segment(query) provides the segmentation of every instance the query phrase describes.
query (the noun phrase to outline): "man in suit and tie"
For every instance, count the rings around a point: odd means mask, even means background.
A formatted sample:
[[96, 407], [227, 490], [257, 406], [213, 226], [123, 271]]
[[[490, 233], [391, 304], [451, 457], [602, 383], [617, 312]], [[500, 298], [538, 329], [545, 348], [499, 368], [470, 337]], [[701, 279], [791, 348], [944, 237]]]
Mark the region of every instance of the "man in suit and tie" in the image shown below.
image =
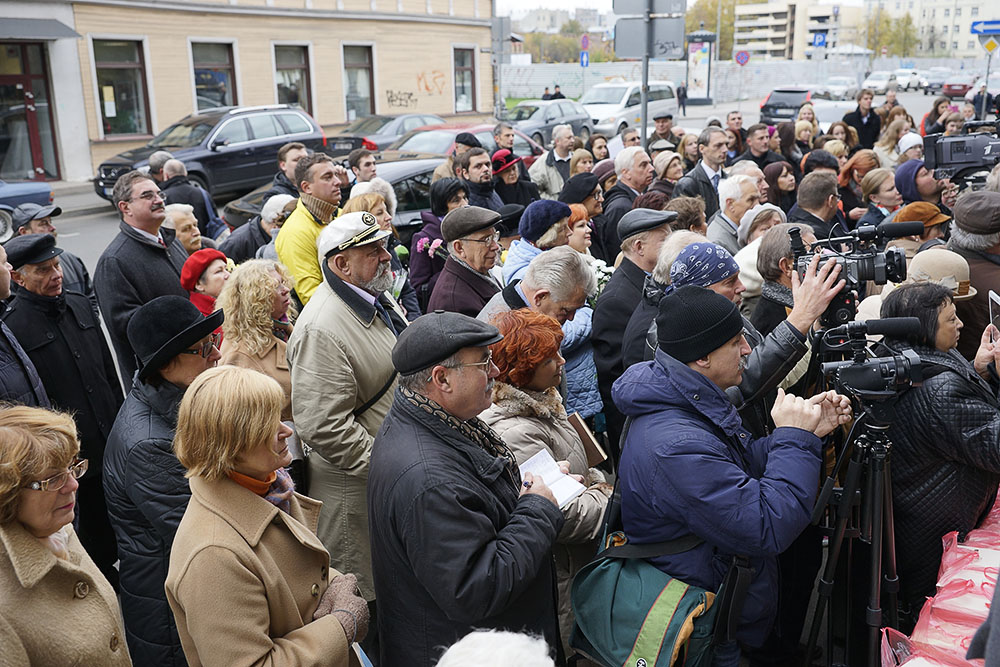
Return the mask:
[[697, 144], [701, 158], [695, 166], [677, 182], [672, 197], [687, 196], [700, 196], [705, 203], [706, 216], [709, 220], [719, 209], [718, 192], [718, 183], [727, 176], [723, 169], [727, 148], [727, 138], [724, 131], [717, 127], [707, 127], [699, 136]]

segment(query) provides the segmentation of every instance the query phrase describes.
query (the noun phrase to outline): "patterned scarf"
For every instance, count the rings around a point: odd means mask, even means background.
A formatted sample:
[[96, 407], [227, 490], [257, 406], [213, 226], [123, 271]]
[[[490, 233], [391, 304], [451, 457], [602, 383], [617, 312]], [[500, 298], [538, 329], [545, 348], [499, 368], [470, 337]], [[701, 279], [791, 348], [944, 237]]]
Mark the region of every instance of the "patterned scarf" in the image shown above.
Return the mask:
[[303, 205], [317, 220], [321, 224], [328, 224], [335, 216], [338, 206], [304, 193], [299, 193], [299, 200]]
[[695, 285], [706, 287], [722, 281], [734, 274], [739, 273], [739, 266], [728, 251], [719, 245], [709, 242], [697, 242], [686, 246], [681, 252], [670, 268], [671, 290], [687, 285]]
[[264, 497], [267, 501], [271, 503], [287, 514], [290, 513], [290, 500], [294, 491], [294, 484], [288, 472], [283, 468], [279, 468], [275, 471], [277, 476]]

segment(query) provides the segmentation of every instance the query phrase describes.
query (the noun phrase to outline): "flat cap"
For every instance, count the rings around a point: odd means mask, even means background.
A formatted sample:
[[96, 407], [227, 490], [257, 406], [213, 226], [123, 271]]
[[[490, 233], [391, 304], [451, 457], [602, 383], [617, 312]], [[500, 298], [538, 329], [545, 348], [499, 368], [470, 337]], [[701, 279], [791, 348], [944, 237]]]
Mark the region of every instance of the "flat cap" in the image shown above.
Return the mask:
[[407, 326], [398, 338], [392, 352], [392, 361], [395, 368], [402, 376], [411, 375], [440, 363], [460, 350], [467, 347], [484, 347], [500, 341], [503, 337], [494, 326], [463, 314], [438, 310], [419, 317]]
[[15, 270], [29, 264], [38, 264], [64, 253], [62, 249], [57, 247], [55, 237], [50, 234], [29, 234], [15, 237], [4, 243], [4, 248], [7, 254], [8, 261]]
[[672, 113], [668, 112], [660, 112], [653, 115], [653, 120], [664, 119], [673, 119]]
[[464, 206], [453, 210], [444, 216], [440, 227], [443, 238], [447, 243], [462, 238], [495, 225], [501, 220], [501, 214], [485, 208], [474, 206]]
[[919, 202], [913, 202], [902, 207], [898, 211], [894, 219], [895, 222], [908, 222], [921, 221], [925, 228], [938, 225], [947, 222], [952, 218], [948, 215], [944, 214], [938, 206], [930, 202], [921, 201]]
[[675, 150], [675, 146], [668, 141], [664, 139], [658, 139], [652, 142], [648, 147], [650, 152], [657, 152], [670, 150], [671, 151]]
[[621, 241], [640, 233], [651, 230], [674, 221], [678, 217], [678, 213], [673, 211], [657, 211], [652, 209], [641, 208], [628, 211], [618, 222], [617, 231]]
[[23, 226], [28, 225], [32, 220], [61, 215], [62, 211], [60, 207], [52, 205], [42, 206], [35, 203], [28, 202], [20, 205], [14, 209], [12, 216], [13, 230], [15, 232]]
[[558, 201], [568, 204], [577, 204], [581, 203], [590, 196], [599, 185], [598, 177], [594, 174], [589, 172], [584, 172], [575, 175], [566, 181], [558, 197]]
[[975, 234], [985, 235], [1000, 232], [1000, 193], [983, 190], [977, 191], [968, 191], [960, 197], [952, 209], [955, 224], [964, 231]]
[[462, 132], [457, 134], [455, 141], [455, 143], [464, 145], [475, 148], [481, 148], [482, 146], [480, 141], [472, 133], [466, 132]]

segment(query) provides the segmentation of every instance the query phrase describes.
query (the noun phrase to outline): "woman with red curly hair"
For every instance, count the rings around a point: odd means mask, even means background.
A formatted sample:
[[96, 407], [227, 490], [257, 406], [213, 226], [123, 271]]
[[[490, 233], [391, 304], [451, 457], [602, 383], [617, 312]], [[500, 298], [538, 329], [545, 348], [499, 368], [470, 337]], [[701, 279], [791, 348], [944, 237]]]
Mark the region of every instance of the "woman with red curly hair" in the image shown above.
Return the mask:
[[553, 549], [557, 567], [560, 628], [567, 656], [572, 653], [567, 644], [573, 621], [569, 592], [574, 574], [593, 558], [600, 535], [602, 518], [612, 491], [601, 472], [588, 467], [585, 451], [581, 440], [569, 422], [558, 390], [565, 362], [559, 352], [564, 332], [555, 319], [526, 309], [497, 313], [490, 321], [505, 337], [491, 346], [493, 362], [499, 370], [492, 392], [493, 405], [479, 416], [502, 437], [520, 464], [544, 448], [558, 461], [568, 461], [570, 474], [581, 475], [588, 490], [562, 508], [566, 521]]
[[852, 228], [856, 225], [858, 220], [867, 212], [867, 206], [863, 199], [863, 195], [860, 184], [863, 177], [870, 171], [879, 167], [880, 163], [877, 155], [874, 150], [866, 149], [857, 152], [851, 157], [840, 172], [838, 182], [842, 208], [843, 212], [848, 219], [848, 226]]

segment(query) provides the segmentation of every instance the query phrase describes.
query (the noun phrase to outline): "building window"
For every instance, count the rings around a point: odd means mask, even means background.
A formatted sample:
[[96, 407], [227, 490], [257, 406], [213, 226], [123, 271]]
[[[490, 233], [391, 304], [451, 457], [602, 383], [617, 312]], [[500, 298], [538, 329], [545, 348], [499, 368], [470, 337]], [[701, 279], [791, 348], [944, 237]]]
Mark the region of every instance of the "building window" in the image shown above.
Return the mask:
[[192, 49], [197, 105], [198, 110], [216, 107], [236, 105], [238, 102], [234, 84], [235, 79], [231, 44], [225, 43], [192, 43]]
[[275, 63], [275, 77], [278, 102], [285, 104], [296, 105], [311, 113], [310, 102], [310, 79], [308, 55], [308, 50], [306, 46], [298, 46], [276, 45], [274, 49]]
[[953, 41], [952, 44], [952, 49], [958, 49], [958, 43], [957, 41]]
[[947, 43], [944, 41], [940, 41], [939, 43], [939, 47], [942, 49], [946, 49], [947, 47]]
[[955, 17], [960, 17], [961, 15], [961, 9], [960, 7], [956, 7], [955, 10]]
[[975, 48], [975, 41], [970, 39], [967, 43], [967, 49], [971, 49]]
[[979, 7], [978, 6], [975, 6], [971, 7], [971, 16], [975, 17], [978, 16], [979, 11]]
[[370, 47], [364, 46], [344, 46], [344, 68], [347, 114], [347, 121], [353, 121], [357, 118], [371, 115], [375, 113], [373, 92], [374, 86], [372, 51]]
[[949, 17], [950, 15], [950, 8], [944, 8], [943, 13], [943, 14], [945, 17]]
[[454, 56], [455, 106], [456, 113], [474, 111], [476, 106], [474, 88], [475, 83], [474, 64], [474, 49], [454, 49]]
[[105, 136], [127, 134], [148, 134], [150, 125], [149, 119], [145, 75], [141, 46], [140, 42], [111, 40], [93, 40], [93, 46], [100, 112]]

